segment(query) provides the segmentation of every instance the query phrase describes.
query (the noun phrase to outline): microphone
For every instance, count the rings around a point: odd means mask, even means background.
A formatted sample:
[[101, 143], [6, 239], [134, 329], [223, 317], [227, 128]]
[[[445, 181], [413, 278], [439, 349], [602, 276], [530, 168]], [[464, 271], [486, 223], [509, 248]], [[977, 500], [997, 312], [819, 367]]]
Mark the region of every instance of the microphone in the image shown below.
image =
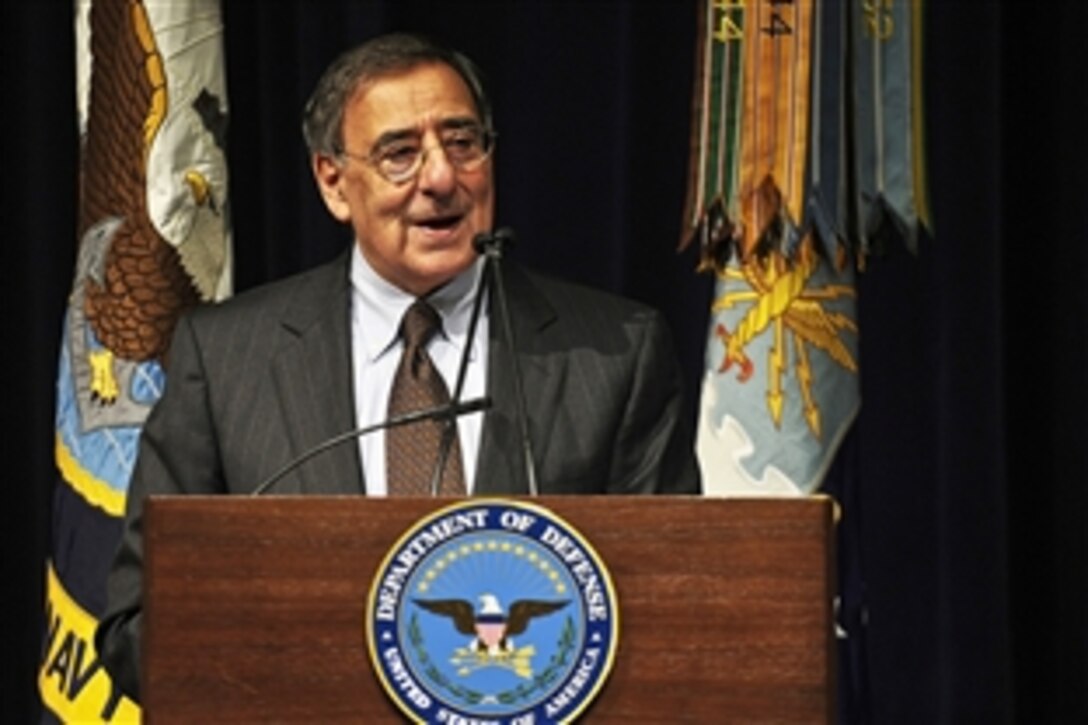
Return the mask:
[[316, 445], [290, 461], [266, 479], [251, 492], [250, 496], [259, 496], [267, 492], [273, 484], [311, 458], [340, 444], [377, 431], [411, 424], [426, 420], [448, 421], [452, 425], [457, 417], [490, 408], [492, 404], [491, 398], [485, 396], [462, 402], [452, 402], [448, 404], [408, 412], [377, 423], [358, 428], [339, 434]]
[[505, 227], [492, 233], [480, 232], [472, 241], [477, 252], [485, 256], [488, 267], [485, 271], [495, 285], [503, 333], [509, 352], [515, 390], [515, 408], [529, 495], [537, 496], [539, 491], [529, 430], [525, 399], [513, 332], [509, 316], [508, 301], [501, 271], [501, 260], [505, 247], [513, 246], [515, 235], [512, 229]]
[[[451, 395], [451, 404], [458, 404], [464, 387], [472, 345], [475, 337], [483, 301], [488, 285], [488, 276], [485, 269], [478, 280], [465, 343], [459, 363], [456, 382]], [[432, 497], [438, 496], [445, 467], [455, 438], [458, 434], [456, 419], [451, 417], [446, 420], [429, 487]]]
[[476, 235], [473, 241], [473, 246], [478, 253], [487, 257], [489, 261], [501, 258], [506, 248], [514, 246], [516, 237], [512, 229], [508, 227], [503, 227], [490, 234], [486, 232], [482, 232]]

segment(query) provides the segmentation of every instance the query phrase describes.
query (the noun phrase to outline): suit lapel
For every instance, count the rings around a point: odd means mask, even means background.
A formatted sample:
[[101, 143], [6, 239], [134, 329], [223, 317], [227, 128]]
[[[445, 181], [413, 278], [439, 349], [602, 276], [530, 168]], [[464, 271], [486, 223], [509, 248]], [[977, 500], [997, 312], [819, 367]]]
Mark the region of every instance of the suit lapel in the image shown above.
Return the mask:
[[[349, 327], [350, 305], [348, 275], [349, 253], [313, 276], [312, 284], [296, 297], [282, 318], [281, 331], [283, 341], [272, 364], [285, 429], [293, 458], [319, 444], [355, 427]], [[283, 480], [280, 492], [336, 494], [360, 494], [363, 488], [357, 445], [347, 441], [313, 457]]]
[[[517, 414], [516, 391], [510, 351], [503, 330], [496, 290], [492, 288], [490, 299], [488, 377], [487, 390], [494, 404], [484, 419], [474, 492], [480, 495], [497, 494], [528, 494], [527, 477]], [[534, 456], [539, 472], [539, 462], [546, 451], [546, 441], [542, 440], [540, 422], [550, 420], [558, 399], [557, 384], [564, 377], [566, 361], [562, 356], [548, 355], [538, 345], [540, 332], [556, 321], [556, 312], [521, 268], [506, 261], [503, 268], [518, 363], [521, 374]]]
[[[313, 284], [297, 297], [283, 316], [281, 327], [282, 341], [272, 365], [284, 428], [292, 458], [327, 440], [355, 427], [350, 341], [350, 290], [348, 278], [349, 255], [344, 255], [313, 278]], [[557, 319], [555, 310], [521, 268], [507, 262], [503, 269], [517, 356], [529, 418], [530, 434], [538, 471], [548, 451], [543, 422], [553, 419], [566, 369], [565, 356], [549, 354], [541, 345], [539, 335]], [[495, 292], [491, 293], [487, 391], [494, 404], [484, 418], [474, 491], [479, 495], [527, 494], [527, 480], [517, 417], [516, 397], [510, 352], [503, 332]], [[355, 494], [365, 491], [357, 444], [345, 442], [312, 458], [282, 480], [276, 490], [282, 493]]]

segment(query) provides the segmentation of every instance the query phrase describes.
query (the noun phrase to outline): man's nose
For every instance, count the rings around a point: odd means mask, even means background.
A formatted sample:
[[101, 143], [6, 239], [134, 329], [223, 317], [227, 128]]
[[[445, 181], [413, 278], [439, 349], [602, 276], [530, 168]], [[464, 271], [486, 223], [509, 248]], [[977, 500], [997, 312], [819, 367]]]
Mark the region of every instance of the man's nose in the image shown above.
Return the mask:
[[425, 150], [419, 177], [419, 187], [423, 192], [438, 195], [445, 195], [451, 193], [456, 187], [456, 168], [450, 161], [446, 154], [445, 150], [439, 143]]

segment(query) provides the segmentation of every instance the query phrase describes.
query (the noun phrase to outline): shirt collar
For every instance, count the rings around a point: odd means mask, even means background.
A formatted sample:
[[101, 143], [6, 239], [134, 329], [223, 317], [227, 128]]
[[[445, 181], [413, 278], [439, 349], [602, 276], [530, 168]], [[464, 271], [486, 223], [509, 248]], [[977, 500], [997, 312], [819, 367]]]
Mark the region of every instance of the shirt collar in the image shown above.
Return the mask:
[[[368, 360], [372, 362], [396, 346], [400, 322], [406, 310], [416, 299], [413, 295], [388, 282], [373, 269], [355, 242], [350, 273], [353, 302], [353, 319], [364, 322], [355, 327]], [[454, 345], [460, 355], [467, 338], [473, 303], [484, 261], [482, 257], [454, 279], [426, 297], [442, 319], [442, 337]], [[477, 334], [469, 357], [474, 360], [481, 352], [481, 336]], [[481, 311], [481, 319], [487, 315], [486, 303]]]

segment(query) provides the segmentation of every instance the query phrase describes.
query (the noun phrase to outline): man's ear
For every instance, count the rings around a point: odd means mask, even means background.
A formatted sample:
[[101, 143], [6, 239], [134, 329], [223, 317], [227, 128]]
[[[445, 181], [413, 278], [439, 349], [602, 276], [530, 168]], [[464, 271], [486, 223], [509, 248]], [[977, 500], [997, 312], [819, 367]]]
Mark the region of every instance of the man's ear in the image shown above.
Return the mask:
[[314, 153], [311, 160], [312, 169], [318, 188], [325, 203], [332, 216], [338, 220], [345, 223], [350, 222], [350, 208], [342, 188], [343, 182], [343, 168], [334, 158], [329, 155]]

